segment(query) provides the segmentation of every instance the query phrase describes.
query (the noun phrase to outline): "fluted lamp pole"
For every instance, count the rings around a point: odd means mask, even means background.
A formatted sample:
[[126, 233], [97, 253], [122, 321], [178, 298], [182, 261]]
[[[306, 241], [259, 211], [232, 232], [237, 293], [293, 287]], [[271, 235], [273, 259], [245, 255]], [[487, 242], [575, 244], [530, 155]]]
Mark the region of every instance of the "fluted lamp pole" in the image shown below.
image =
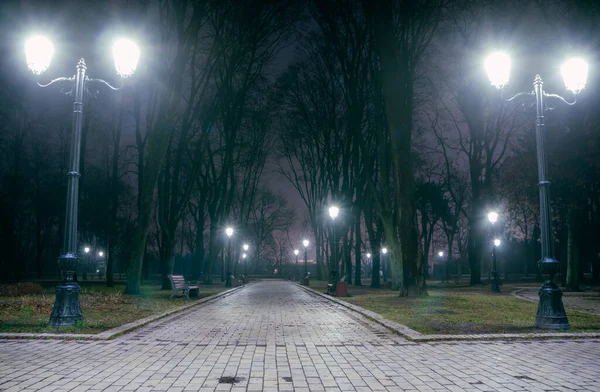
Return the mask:
[[[73, 115], [68, 178], [65, 220], [64, 230], [63, 253], [58, 259], [62, 277], [62, 283], [56, 286], [56, 298], [50, 318], [50, 324], [56, 328], [63, 326], [72, 326], [83, 320], [79, 302], [80, 287], [73, 278], [79, 259], [77, 254], [78, 208], [80, 165], [81, 132], [83, 116], [83, 96], [87, 89], [88, 84], [102, 85], [113, 90], [121, 89], [101, 79], [91, 79], [86, 74], [87, 69], [85, 61], [82, 57], [76, 65], [76, 74], [71, 77], [62, 77], [54, 79], [46, 84], [37, 83], [42, 87], [47, 87], [56, 83], [65, 83], [72, 86], [68, 94], [74, 97], [73, 110]], [[54, 46], [48, 38], [43, 36], [35, 36], [26, 41], [25, 46], [26, 61], [29, 68], [34, 74], [39, 76], [49, 68], [54, 52]], [[136, 69], [140, 54], [138, 46], [130, 40], [117, 40], [113, 46], [113, 52], [115, 68], [121, 79], [132, 75]]]
[[[502, 98], [507, 101], [511, 101], [519, 97], [534, 99], [536, 106], [536, 143], [539, 193], [541, 242], [541, 260], [537, 263], [541, 273], [546, 274], [548, 278], [538, 291], [539, 301], [535, 325], [540, 328], [549, 329], [565, 329], [570, 327], [562, 300], [562, 291], [554, 282], [554, 275], [560, 271], [560, 262], [554, 258], [554, 248], [553, 233], [551, 225], [551, 214], [549, 192], [550, 183], [547, 177], [547, 168], [545, 146], [545, 111], [544, 98], [556, 99], [568, 105], [574, 105], [576, 101], [569, 101], [558, 94], [548, 94], [543, 89], [543, 79], [538, 73], [534, 79], [532, 92], [520, 92], [509, 98]], [[587, 81], [588, 65], [582, 58], [573, 58], [568, 60], [562, 65], [561, 70], [566, 89], [570, 91], [575, 95], [584, 89]], [[496, 52], [487, 58], [484, 65], [491, 84], [502, 91], [509, 81], [511, 65], [510, 57], [506, 54], [501, 52]]]

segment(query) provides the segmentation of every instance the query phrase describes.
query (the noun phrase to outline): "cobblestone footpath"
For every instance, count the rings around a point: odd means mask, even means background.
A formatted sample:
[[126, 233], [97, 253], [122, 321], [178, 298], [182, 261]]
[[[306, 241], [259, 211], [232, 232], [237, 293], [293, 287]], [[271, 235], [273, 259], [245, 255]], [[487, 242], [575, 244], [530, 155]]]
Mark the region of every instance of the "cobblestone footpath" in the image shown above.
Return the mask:
[[281, 281], [266, 281], [250, 285], [221, 299], [154, 323], [111, 341], [0, 340], [0, 391], [83, 391], [87, 390], [124, 391], [475, 391], [600, 391], [600, 340], [500, 342], [411, 343], [363, 317], [323, 298], [313, 295], [290, 283]]

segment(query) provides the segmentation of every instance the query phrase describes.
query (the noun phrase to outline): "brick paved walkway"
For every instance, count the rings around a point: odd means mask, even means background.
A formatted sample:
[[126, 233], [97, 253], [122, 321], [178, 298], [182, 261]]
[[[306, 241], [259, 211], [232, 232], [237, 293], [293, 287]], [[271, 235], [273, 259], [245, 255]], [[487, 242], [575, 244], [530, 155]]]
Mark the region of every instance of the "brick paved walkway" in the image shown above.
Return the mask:
[[[171, 391], [362, 391], [379, 390], [404, 391], [600, 391], [600, 341], [559, 341], [452, 343], [410, 343], [375, 324], [327, 300], [313, 295], [287, 282], [273, 281], [254, 284], [216, 301], [145, 327], [111, 341], [0, 341], [0, 391], [33, 390], [64, 391], [104, 390]], [[240, 377], [236, 384], [218, 383], [221, 376]]]

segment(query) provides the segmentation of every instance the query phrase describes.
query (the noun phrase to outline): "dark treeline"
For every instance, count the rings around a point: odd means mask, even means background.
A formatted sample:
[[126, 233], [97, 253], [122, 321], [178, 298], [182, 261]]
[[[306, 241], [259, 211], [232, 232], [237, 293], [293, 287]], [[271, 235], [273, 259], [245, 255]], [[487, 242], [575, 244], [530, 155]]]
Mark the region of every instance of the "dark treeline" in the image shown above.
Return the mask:
[[[139, 41], [143, 53], [136, 73], [120, 91], [92, 91], [85, 98], [81, 167], [79, 244], [103, 250], [108, 285], [112, 285], [113, 272], [126, 272], [128, 293], [138, 293], [141, 279], [159, 271], [166, 286], [166, 276], [176, 270], [175, 257], [187, 255], [191, 277], [211, 283], [227, 258], [239, 260], [242, 242], [250, 243], [250, 273], [270, 272], [292, 257], [296, 235], [291, 231], [297, 217], [276, 181], [286, 181], [299, 195], [306, 207], [305, 226], [311, 233], [318, 278], [325, 278], [334, 270], [358, 286], [368, 267], [372, 287], [380, 287], [379, 269], [402, 295], [426, 294], [426, 277], [444, 250], [443, 264], [455, 272], [470, 273], [472, 285], [481, 283], [489, 269], [490, 228], [485, 215], [494, 208], [500, 215], [496, 234], [504, 240], [500, 253], [504, 272], [535, 274], [539, 251], [539, 220], [534, 129], [535, 115], [527, 102], [505, 102], [487, 80], [482, 61], [491, 50], [504, 49], [512, 55], [513, 67], [507, 92], [530, 91], [535, 73], [543, 75], [547, 91], [566, 94], [560, 78], [560, 61], [570, 55], [582, 55], [591, 63], [588, 84], [573, 108], [558, 104], [547, 112], [547, 141], [556, 255], [563, 263], [565, 282], [570, 289], [578, 289], [582, 274], [591, 270], [596, 281], [600, 276], [600, 178], [597, 64], [600, 5], [576, 1], [489, 1], [449, 0], [393, 1], [339, 0], [294, 2], [131, 0], [127, 1], [57, 2], [50, 6], [38, 1], [11, 2], [2, 7], [0, 102], [0, 279], [10, 281], [58, 276], [56, 260], [62, 241], [72, 98], [62, 96], [56, 88], [40, 89], [24, 63], [23, 42], [32, 31], [49, 35], [57, 47], [54, 63], [39, 80], [72, 75], [77, 58], [85, 56], [90, 76], [116, 80], [110, 61], [110, 39], [124, 33]], [[228, 254], [224, 227], [236, 227], [233, 255]], [[341, 207], [334, 227], [326, 211], [332, 203]], [[390, 251], [382, 258], [383, 246]]]

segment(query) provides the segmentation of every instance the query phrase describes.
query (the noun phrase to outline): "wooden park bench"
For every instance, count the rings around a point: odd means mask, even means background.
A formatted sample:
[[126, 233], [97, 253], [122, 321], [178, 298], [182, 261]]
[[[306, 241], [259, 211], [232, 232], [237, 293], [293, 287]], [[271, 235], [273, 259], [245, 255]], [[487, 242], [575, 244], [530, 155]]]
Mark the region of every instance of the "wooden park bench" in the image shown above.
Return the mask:
[[[185, 278], [181, 275], [167, 275], [171, 282], [172, 292], [170, 299], [171, 299], [175, 296], [185, 296], [188, 300], [190, 297], [190, 291], [195, 289], [198, 296], [199, 292], [199, 282], [195, 281], [185, 281]], [[181, 293], [177, 293], [180, 291], [181, 289]]]

